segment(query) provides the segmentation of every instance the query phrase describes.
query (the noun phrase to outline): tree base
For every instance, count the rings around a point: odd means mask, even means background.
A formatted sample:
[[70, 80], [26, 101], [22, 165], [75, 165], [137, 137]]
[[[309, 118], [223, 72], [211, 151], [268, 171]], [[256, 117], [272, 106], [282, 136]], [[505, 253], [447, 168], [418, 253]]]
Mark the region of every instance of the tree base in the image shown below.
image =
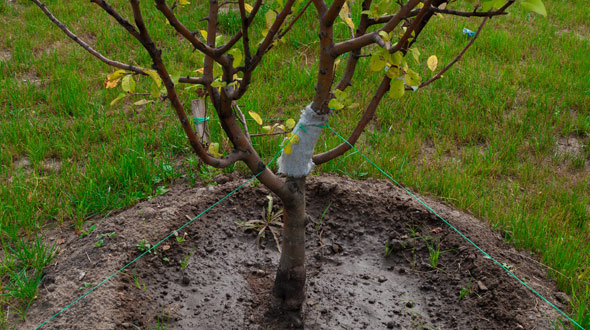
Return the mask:
[[282, 309], [289, 311], [300, 311], [305, 299], [305, 284], [306, 276], [305, 267], [301, 266], [300, 267], [296, 267], [286, 271], [279, 269], [276, 276], [273, 291], [273, 295], [281, 301]]

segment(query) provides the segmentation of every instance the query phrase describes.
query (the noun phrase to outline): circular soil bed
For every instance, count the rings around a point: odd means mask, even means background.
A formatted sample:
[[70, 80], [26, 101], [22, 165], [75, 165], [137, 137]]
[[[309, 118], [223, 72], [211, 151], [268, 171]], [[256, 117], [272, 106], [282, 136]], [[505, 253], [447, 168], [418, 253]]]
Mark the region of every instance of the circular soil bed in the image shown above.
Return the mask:
[[[307, 294], [302, 321], [306, 329], [546, 329], [557, 316], [553, 310], [401, 190], [384, 181], [356, 181], [335, 175], [308, 178], [307, 202]], [[45, 325], [42, 329], [146, 329], [159, 327], [173, 329], [283, 329], [300, 326], [297, 319], [276, 312], [270, 292], [279, 255], [270, 231], [256, 243], [256, 232], [243, 230], [237, 223], [261, 218], [262, 209], [268, 205], [268, 190], [260, 185], [248, 184], [169, 239]], [[93, 234], [80, 238], [73, 233], [55, 231], [49, 235], [61, 251], [55, 262], [49, 266], [37, 300], [30, 309], [27, 320], [17, 326], [32, 329], [111, 274], [142, 254], [137, 245], [154, 244], [237, 187], [246, 179], [221, 176], [216, 186], [198, 187], [176, 184], [167, 194], [148, 200], [98, 222]], [[525, 252], [518, 251], [503, 242], [501, 237], [472, 216], [452, 209], [432, 199], [424, 198], [437, 212], [548, 299], [567, 303], [567, 296], [556, 291], [554, 284], [545, 278], [543, 268]], [[279, 212], [280, 204], [275, 197], [273, 212]], [[97, 235], [114, 233], [111, 237], [103, 235], [101, 247]]]

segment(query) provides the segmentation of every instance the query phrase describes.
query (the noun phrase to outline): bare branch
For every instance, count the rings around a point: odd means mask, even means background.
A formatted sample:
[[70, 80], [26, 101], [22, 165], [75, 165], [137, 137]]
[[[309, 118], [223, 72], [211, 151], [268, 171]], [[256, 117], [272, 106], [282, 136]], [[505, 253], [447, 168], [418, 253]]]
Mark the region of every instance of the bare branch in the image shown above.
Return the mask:
[[235, 108], [237, 112], [238, 118], [242, 125], [244, 130], [244, 134], [248, 140], [249, 143], [251, 143], [251, 136], [248, 129], [245, 117], [238, 104], [234, 102], [232, 104], [234, 108]]
[[299, 13], [290, 23], [285, 30], [281, 31], [278, 36], [277, 38], [280, 39], [289, 32], [294, 25], [300, 18], [305, 12], [312, 2], [314, 0], [308, 0], [307, 4], [302, 9]]
[[112, 60], [103, 55], [94, 49], [88, 44], [82, 40], [75, 34], [70, 30], [49, 11], [45, 5], [38, 0], [32, 0], [48, 17], [53, 23], [57, 26], [69, 37], [78, 44], [89, 53], [97, 58], [101, 61], [111, 66], [119, 68], [125, 70], [132, 71], [141, 74], [145, 74], [142, 68], [128, 64]]
[[111, 16], [124, 28], [132, 35], [139, 41], [139, 33], [130, 23], [130, 22], [125, 19], [113, 8], [104, 0], [89, 0], [96, 4], [104, 10]]
[[389, 50], [390, 53], [394, 53], [402, 48], [406, 43], [409, 38], [413, 36], [415, 40], [417, 37], [416, 30], [421, 26], [422, 20], [429, 11], [431, 7], [432, 0], [426, 0], [424, 6], [416, 17], [411, 25], [405, 32], [396, 45]]
[[165, 0], [155, 0], [156, 7], [167, 19], [172, 27], [193, 45], [196, 49], [209, 56], [214, 56], [214, 49], [206, 45], [197, 38], [196, 38], [194, 34], [180, 22], [174, 14], [172, 10], [166, 4]]
[[327, 11], [323, 14], [321, 19], [322, 23], [323, 24], [327, 25], [331, 25], [338, 16], [344, 4], [345, 4], [346, 0], [334, 0], [333, 2]]
[[504, 9], [499, 9], [495, 11], [481, 12], [474, 11], [470, 12], [459, 11], [455, 10], [447, 9], [442, 9], [434, 7], [432, 9], [433, 12], [437, 13], [450, 15], [464, 17], [490, 17], [502, 15], [506, 15], [507, 13], [505, 10], [507, 7]]
[[478, 37], [489, 17], [485, 17], [475, 34], [470, 41], [456, 57], [445, 67], [438, 73], [434, 76], [421, 84], [417, 87], [422, 88], [441, 78], [443, 74], [451, 68], [454, 64], [460, 60], [465, 53], [473, 44]]
[[327, 5], [324, 0], [312, 0], [315, 7], [320, 17], [322, 17], [328, 9]]

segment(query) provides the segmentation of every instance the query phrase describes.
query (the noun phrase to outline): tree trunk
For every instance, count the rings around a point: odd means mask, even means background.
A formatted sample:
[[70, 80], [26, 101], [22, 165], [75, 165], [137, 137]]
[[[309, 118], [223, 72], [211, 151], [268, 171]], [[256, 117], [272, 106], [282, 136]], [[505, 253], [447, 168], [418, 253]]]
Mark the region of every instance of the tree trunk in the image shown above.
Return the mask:
[[297, 178], [288, 177], [286, 183], [289, 197], [282, 199], [284, 210], [282, 252], [273, 290], [274, 295], [282, 300], [284, 309], [291, 310], [299, 310], [305, 299], [305, 282], [306, 278], [305, 259], [305, 177]]

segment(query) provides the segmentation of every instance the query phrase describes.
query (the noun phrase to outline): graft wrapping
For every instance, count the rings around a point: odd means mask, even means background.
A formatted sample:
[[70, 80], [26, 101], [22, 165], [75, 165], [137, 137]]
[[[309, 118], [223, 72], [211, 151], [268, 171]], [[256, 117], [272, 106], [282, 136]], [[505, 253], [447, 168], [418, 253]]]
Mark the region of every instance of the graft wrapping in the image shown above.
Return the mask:
[[315, 146], [320, 135], [323, 127], [328, 122], [329, 114], [321, 115], [317, 114], [309, 105], [302, 110], [299, 122], [292, 131], [299, 136], [299, 143], [292, 146], [292, 152], [289, 154], [282, 153], [281, 157], [278, 160], [279, 169], [278, 172], [294, 178], [307, 176], [314, 165], [312, 158]]

